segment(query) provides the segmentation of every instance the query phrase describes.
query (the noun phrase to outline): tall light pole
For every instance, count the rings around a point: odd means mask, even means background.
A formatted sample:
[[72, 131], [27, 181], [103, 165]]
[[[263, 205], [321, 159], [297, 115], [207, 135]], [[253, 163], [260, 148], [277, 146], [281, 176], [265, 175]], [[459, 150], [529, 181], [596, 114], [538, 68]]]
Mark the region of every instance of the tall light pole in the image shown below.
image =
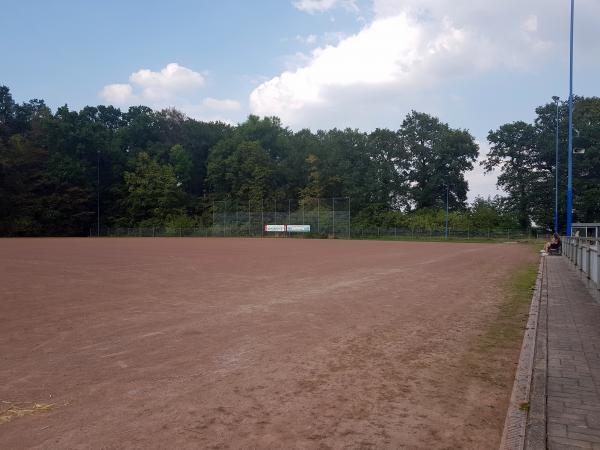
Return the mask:
[[557, 233], [559, 232], [558, 218], [558, 189], [559, 181], [558, 183], [559, 175], [559, 103], [560, 99], [558, 96], [554, 96], [553, 99], [556, 105], [555, 136], [555, 209], [554, 228], [554, 232]]
[[569, 90], [569, 116], [568, 139], [568, 175], [567, 198], [567, 228], [566, 232], [567, 236], [571, 236], [573, 200], [572, 183], [572, 169], [573, 147], [573, 138], [572, 134], [573, 122], [573, 39], [574, 17], [574, 0], [571, 0], [571, 10], [570, 33], [570, 67]]

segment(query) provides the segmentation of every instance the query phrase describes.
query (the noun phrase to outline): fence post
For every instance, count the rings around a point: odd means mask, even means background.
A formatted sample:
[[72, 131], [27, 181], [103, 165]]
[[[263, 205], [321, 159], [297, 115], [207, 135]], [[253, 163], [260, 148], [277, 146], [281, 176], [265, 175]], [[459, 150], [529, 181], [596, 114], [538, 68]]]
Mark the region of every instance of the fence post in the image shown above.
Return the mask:
[[600, 289], [600, 237], [597, 236], [596, 245], [596, 251], [597, 265], [596, 263], [597, 268], [596, 287], [599, 291]]
[[587, 262], [587, 278], [591, 280], [591, 243], [588, 242], [588, 246], [586, 250], [587, 259], [586, 264]]
[[332, 213], [331, 214], [332, 225], [333, 237], [335, 240], [335, 198], [334, 196], [331, 200]]
[[155, 236], [155, 227], [153, 227], [153, 232], [152, 235], [154, 239]]
[[317, 219], [318, 233], [320, 233], [320, 200], [318, 197], [317, 202], [318, 207], [317, 214]]
[[351, 210], [350, 205], [351, 199], [352, 198], [348, 197], [348, 238], [351, 239]]
[[573, 258], [574, 252], [574, 242], [572, 238], [568, 238], [569, 242], [569, 259], [571, 262], [572, 263], [574, 262]]

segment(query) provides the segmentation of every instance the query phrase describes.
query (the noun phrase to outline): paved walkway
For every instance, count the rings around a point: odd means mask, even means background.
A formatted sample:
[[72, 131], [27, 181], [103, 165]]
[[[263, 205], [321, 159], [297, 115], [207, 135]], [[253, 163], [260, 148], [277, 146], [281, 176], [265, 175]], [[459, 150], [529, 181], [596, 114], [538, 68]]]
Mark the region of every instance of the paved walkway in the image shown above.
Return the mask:
[[547, 445], [549, 449], [600, 449], [600, 303], [590, 292], [582, 280], [578, 272], [564, 257], [545, 257], [545, 291], [547, 295], [547, 394], [546, 417]]

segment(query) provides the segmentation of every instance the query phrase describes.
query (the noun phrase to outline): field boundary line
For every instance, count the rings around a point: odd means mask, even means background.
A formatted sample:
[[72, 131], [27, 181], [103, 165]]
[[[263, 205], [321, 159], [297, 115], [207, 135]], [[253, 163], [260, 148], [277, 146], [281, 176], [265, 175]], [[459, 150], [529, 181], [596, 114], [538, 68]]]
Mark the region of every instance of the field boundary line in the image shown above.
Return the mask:
[[528, 320], [524, 336], [510, 400], [505, 422], [500, 446], [500, 450], [521, 450], [525, 448], [525, 442], [530, 406], [530, 395], [532, 383], [534, 364], [536, 360], [536, 345], [538, 334], [538, 328], [540, 324], [540, 308], [545, 277], [545, 258], [540, 258], [540, 264], [531, 303]]

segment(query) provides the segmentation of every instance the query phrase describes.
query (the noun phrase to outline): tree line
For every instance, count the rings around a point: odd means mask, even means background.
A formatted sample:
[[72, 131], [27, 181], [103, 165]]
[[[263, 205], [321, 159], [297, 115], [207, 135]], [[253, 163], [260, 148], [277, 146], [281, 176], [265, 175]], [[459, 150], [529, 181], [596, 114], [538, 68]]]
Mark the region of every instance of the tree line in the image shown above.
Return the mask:
[[[174, 109], [155, 111], [142, 105], [123, 111], [112, 106], [87, 106], [76, 112], [63, 105], [53, 113], [42, 100], [34, 99], [20, 104], [14, 101], [8, 88], [0, 85], [0, 235], [85, 235], [96, 224], [99, 210], [101, 227], [211, 226], [214, 200], [258, 210], [259, 205], [318, 198], [350, 197], [354, 226], [439, 226], [448, 196], [452, 226], [477, 228], [545, 226], [552, 223], [554, 191], [554, 104], [539, 106], [535, 123], [518, 122], [504, 125], [489, 134], [491, 150], [484, 164], [487, 170], [500, 169], [499, 184], [508, 195], [467, 203], [468, 184], [464, 174], [474, 167], [480, 149], [468, 130], [456, 129], [430, 115], [412, 110], [395, 130], [377, 129], [368, 133], [355, 129], [309, 130], [291, 131], [276, 118], [251, 116], [239, 125], [194, 120]], [[577, 98], [575, 111], [578, 145], [586, 147], [586, 153], [575, 158], [576, 217], [585, 220], [599, 218], [600, 204], [598, 193], [600, 122], [600, 99]], [[561, 148], [565, 148], [565, 105], [561, 105]], [[562, 164], [560, 174], [562, 187], [565, 168]]]

